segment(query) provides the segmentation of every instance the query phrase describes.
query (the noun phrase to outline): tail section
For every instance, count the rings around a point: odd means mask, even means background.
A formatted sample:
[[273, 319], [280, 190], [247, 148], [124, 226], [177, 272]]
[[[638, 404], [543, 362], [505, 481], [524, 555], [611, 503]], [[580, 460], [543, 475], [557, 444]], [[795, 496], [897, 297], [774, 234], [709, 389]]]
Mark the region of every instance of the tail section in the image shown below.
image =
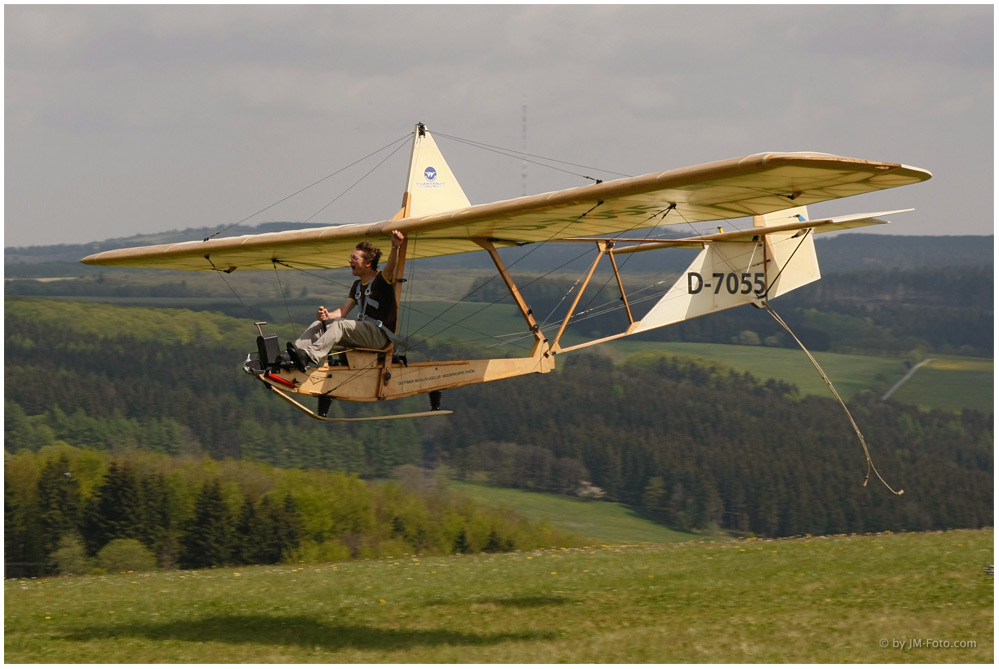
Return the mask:
[[409, 174], [402, 208], [394, 218], [420, 217], [468, 207], [470, 203], [425, 125], [419, 122], [416, 127]]
[[634, 324], [631, 334], [664, 326], [716, 312], [748, 304], [760, 306], [766, 301], [819, 279], [820, 275], [811, 228], [767, 233], [765, 227], [807, 220], [807, 213], [800, 207], [760, 217], [749, 239], [734, 241], [706, 241], [704, 248], [682, 276], [640, 322]]

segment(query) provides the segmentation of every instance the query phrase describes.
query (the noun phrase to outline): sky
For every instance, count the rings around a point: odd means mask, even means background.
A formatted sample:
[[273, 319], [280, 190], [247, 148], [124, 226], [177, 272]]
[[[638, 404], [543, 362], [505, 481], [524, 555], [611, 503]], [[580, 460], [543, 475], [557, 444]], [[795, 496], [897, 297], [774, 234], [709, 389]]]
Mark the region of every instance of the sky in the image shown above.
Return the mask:
[[[922, 167], [935, 175], [929, 182], [810, 207], [811, 216], [916, 208], [871, 231], [884, 235], [991, 235], [993, 231], [994, 128], [993, 7], [989, 5], [371, 5], [58, 6], [4, 5], [5, 143], [4, 247], [88, 242], [179, 229], [272, 221], [371, 222], [388, 219], [399, 209], [408, 164], [409, 136], [417, 122], [426, 122], [473, 205], [586, 184], [585, 175], [611, 179], [770, 151], [816, 151]], [[555, 171], [518, 156], [477, 148], [468, 141], [563, 161]], [[284, 198], [320, 180], [301, 196]], [[353, 171], [337, 172], [367, 156]]]

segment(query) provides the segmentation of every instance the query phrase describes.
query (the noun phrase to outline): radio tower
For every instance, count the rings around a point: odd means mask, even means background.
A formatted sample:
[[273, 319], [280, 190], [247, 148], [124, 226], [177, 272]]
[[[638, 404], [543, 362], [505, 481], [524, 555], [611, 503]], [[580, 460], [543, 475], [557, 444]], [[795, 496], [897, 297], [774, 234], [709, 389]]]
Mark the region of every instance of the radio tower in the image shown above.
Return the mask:
[[527, 112], [526, 95], [522, 100], [522, 126], [521, 149], [522, 153], [525, 157], [522, 160], [522, 195], [527, 196], [527, 163], [526, 159], [527, 147]]

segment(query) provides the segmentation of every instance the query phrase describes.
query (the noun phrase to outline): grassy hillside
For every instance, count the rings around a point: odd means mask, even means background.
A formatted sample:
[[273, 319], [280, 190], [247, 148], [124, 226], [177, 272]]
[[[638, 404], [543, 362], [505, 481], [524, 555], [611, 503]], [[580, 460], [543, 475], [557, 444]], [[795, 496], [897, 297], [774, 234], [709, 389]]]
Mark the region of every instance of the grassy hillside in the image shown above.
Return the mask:
[[843, 536], [770, 541], [711, 542], [569, 549], [432, 559], [409, 556], [362, 562], [5, 581], [5, 661], [12, 663], [503, 663], [680, 663], [709, 662], [989, 663], [994, 657], [993, 579], [984, 569], [994, 561], [992, 530], [896, 535]]
[[950, 357], [935, 357], [922, 367], [892, 395], [895, 400], [916, 405], [923, 409], [931, 408], [958, 411], [965, 408], [972, 408], [987, 412], [994, 409], [994, 362], [990, 360]]
[[621, 504], [597, 501], [587, 501], [551, 494], [543, 494], [460, 482], [451, 480], [448, 485], [449, 489], [488, 506], [510, 509], [534, 522], [546, 521], [558, 530], [606, 543], [631, 543], [640, 542], [673, 543], [691, 540], [693, 535], [675, 531], [641, 517], [633, 510]]

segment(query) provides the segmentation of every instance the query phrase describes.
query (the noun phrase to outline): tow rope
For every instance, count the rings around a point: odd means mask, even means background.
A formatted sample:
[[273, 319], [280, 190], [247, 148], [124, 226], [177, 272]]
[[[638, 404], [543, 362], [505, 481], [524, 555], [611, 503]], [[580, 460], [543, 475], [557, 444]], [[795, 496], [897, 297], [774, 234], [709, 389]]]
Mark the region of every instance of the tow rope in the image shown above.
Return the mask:
[[874, 465], [865, 439], [847, 406], [818, 362], [787, 324], [775, 311], [768, 302], [764, 302], [764, 307], [770, 314], [788, 333], [797, 343], [807, 356], [826, 384], [846, 414], [864, 450], [868, 469], [863, 484], [866, 488], [872, 471], [888, 490], [899, 496], [903, 494], [904, 490], [894, 490], [880, 474]]

